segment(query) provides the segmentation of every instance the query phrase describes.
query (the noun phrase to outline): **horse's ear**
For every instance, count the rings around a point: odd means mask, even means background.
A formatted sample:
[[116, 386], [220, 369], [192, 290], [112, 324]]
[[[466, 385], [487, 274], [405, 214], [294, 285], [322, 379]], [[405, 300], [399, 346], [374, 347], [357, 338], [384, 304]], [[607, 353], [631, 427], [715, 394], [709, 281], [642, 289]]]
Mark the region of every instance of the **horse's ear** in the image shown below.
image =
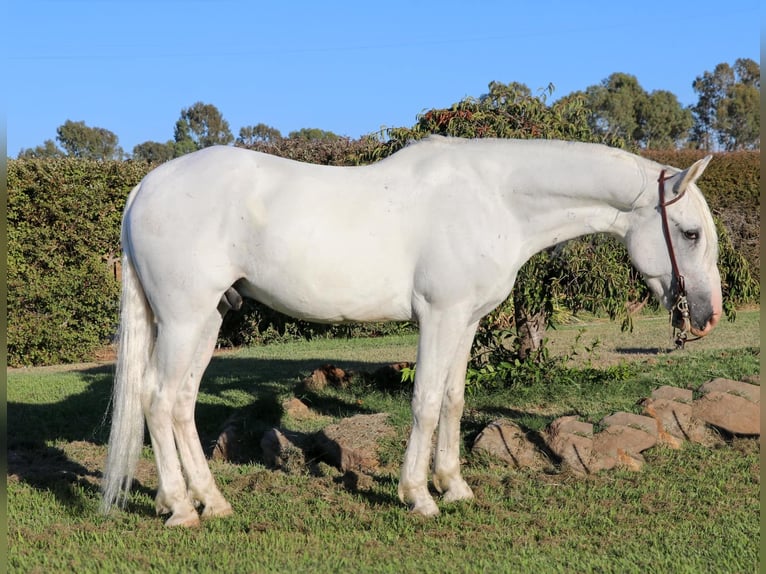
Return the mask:
[[713, 156], [708, 154], [706, 157], [698, 161], [681, 173], [682, 176], [679, 183], [674, 186], [674, 191], [677, 193], [682, 193], [688, 186], [696, 181], [702, 174]]

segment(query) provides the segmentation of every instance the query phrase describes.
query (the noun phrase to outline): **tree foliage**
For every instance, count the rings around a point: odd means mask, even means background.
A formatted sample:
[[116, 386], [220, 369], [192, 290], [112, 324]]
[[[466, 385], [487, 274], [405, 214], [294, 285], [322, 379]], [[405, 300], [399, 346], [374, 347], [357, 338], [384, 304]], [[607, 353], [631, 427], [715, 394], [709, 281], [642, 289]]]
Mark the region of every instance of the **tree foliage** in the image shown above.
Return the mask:
[[369, 149], [361, 158], [363, 162], [375, 161], [391, 154], [405, 146], [409, 142], [434, 134], [448, 136], [472, 138], [496, 137], [501, 138], [554, 138], [581, 141], [601, 141], [590, 129], [587, 120], [588, 114], [583, 97], [577, 96], [561, 99], [548, 106], [546, 102], [554, 88], [551, 84], [547, 90], [536, 97], [525, 85], [517, 83], [505, 84], [493, 82], [489, 85], [489, 92], [478, 99], [469, 97], [445, 109], [431, 109], [419, 115], [413, 128], [389, 128], [380, 133], [381, 145]]
[[41, 145], [31, 148], [23, 149], [18, 153], [18, 158], [30, 159], [41, 158], [57, 158], [64, 157], [65, 153], [59, 148], [53, 140], [48, 139]]
[[288, 138], [311, 141], [334, 141], [341, 137], [332, 132], [316, 128], [302, 128], [299, 130], [293, 131], [288, 134]]
[[184, 108], [175, 126], [174, 137], [176, 144], [176, 157], [195, 150], [216, 145], [228, 145], [234, 141], [228, 122], [224, 119], [220, 111], [214, 105], [198, 102], [188, 108]]
[[720, 63], [715, 67], [713, 72], [707, 71], [695, 79], [693, 87], [699, 98], [697, 104], [691, 108], [696, 120], [692, 138], [696, 146], [708, 150], [713, 149], [716, 143], [726, 150], [755, 149], [760, 147], [760, 65], [749, 59], [737, 59], [733, 67], [726, 63]]
[[101, 160], [122, 159], [124, 154], [118, 143], [118, 137], [112, 132], [104, 128], [94, 127], [88, 127], [83, 121], [77, 122], [68, 120], [57, 129], [57, 139], [67, 155], [75, 158]]
[[176, 149], [173, 140], [163, 143], [152, 141], [148, 141], [133, 147], [132, 159], [139, 161], [144, 161], [150, 163], [161, 163], [174, 158]]
[[241, 128], [237, 140], [237, 144], [245, 147], [254, 145], [263, 142], [273, 142], [282, 138], [281, 132], [277, 129], [260, 122], [259, 124], [251, 126], [246, 126]]
[[620, 138], [632, 147], [652, 149], [679, 147], [687, 140], [693, 124], [693, 118], [691, 112], [681, 106], [675, 95], [668, 91], [659, 90], [648, 93], [643, 89], [635, 76], [623, 73], [614, 73], [597, 85], [588, 87], [584, 94], [589, 114], [588, 124], [594, 132], [608, 139]]
[[54, 158], [68, 156], [82, 159], [105, 160], [118, 160], [123, 159], [124, 153], [118, 142], [118, 137], [112, 132], [104, 128], [87, 126], [84, 121], [77, 121], [68, 120], [57, 128], [57, 139], [62, 149], [58, 148], [52, 140], [46, 140], [43, 144], [32, 149], [24, 149], [20, 151], [18, 158]]

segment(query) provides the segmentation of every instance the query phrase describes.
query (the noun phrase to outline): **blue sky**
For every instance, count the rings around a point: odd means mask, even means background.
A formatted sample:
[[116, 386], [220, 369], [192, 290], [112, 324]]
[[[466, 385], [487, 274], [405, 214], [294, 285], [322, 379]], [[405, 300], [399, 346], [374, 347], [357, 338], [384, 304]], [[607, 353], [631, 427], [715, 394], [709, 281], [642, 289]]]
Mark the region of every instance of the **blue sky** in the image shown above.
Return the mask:
[[675, 93], [684, 106], [697, 102], [691, 85], [697, 75], [743, 56], [759, 62], [761, 17], [760, 3], [752, 0], [644, 1], [438, 1], [419, 0], [283, 2], [175, 0], [26, 0], [8, 3], [4, 34], [6, 42], [5, 102], [8, 155], [55, 138], [56, 128], [68, 119], [112, 130], [127, 153], [144, 140], [167, 141], [182, 109], [200, 101], [217, 105], [237, 136], [240, 127], [264, 122], [285, 133], [304, 127], [316, 127], [354, 138], [390, 126], [411, 126], [424, 109], [447, 106], [467, 96], [481, 96], [491, 81], [524, 83], [534, 91], [555, 84], [554, 99], [595, 84], [615, 72], [633, 73], [646, 91], [664, 89]]

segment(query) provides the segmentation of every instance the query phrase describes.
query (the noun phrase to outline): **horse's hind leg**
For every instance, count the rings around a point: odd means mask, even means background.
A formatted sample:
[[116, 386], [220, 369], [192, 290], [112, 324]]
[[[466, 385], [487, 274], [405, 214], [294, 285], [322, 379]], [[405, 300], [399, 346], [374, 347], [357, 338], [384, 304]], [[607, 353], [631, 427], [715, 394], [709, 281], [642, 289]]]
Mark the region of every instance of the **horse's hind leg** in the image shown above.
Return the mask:
[[433, 480], [435, 488], [445, 496], [443, 498], [446, 502], [473, 498], [473, 492], [461, 476], [459, 455], [460, 449], [460, 421], [463, 413], [466, 366], [470, 356], [470, 351], [478, 323], [475, 323], [466, 330], [455, 355], [448, 376], [439, 419], [437, 444], [434, 454], [434, 471]]
[[203, 504], [203, 517], [232, 515], [232, 508], [222, 495], [216, 486], [200, 442], [194, 419], [195, 406], [201, 378], [211, 359], [222, 319], [220, 313], [216, 312], [209, 317], [204, 328], [191, 368], [184, 378], [173, 409], [173, 428], [178, 449], [187, 483], [189, 495], [193, 501]]
[[151, 439], [158, 471], [159, 485], [155, 501], [158, 514], [172, 513], [166, 524], [170, 526], [178, 525], [193, 526], [199, 523], [199, 517], [188, 493], [174, 438], [173, 413], [176, 402], [198, 346], [200, 328], [193, 325], [159, 320], [157, 327], [157, 336], [151, 359], [146, 386], [142, 394], [142, 404]]
[[203, 503], [205, 516], [231, 514], [231, 508], [216, 487], [200, 444], [194, 420], [194, 409], [201, 378], [211, 358], [222, 318], [216, 309], [206, 319], [170, 320], [158, 318], [157, 337], [152, 358], [153, 382], [144, 392], [143, 405], [157, 464], [160, 483], [156, 499], [158, 514], [172, 513], [166, 524], [192, 526], [200, 523], [194, 502]]

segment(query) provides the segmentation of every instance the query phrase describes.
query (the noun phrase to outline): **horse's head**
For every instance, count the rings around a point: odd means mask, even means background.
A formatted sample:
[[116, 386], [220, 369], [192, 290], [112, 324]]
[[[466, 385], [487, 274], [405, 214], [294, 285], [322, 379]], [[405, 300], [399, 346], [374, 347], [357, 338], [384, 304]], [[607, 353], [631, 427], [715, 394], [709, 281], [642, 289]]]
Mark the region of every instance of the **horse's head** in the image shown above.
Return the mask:
[[[717, 265], [718, 249], [717, 232], [709, 209], [695, 182], [701, 175], [712, 156], [708, 156], [683, 171], [668, 170], [658, 173], [653, 193], [644, 193], [641, 204], [630, 214], [631, 222], [625, 241], [633, 263], [643, 275], [649, 287], [667, 309], [672, 310], [673, 326], [691, 331], [695, 336], [704, 336], [712, 330], [722, 314], [722, 297], [719, 272]], [[686, 322], [681, 308], [688, 304], [688, 316]]]

